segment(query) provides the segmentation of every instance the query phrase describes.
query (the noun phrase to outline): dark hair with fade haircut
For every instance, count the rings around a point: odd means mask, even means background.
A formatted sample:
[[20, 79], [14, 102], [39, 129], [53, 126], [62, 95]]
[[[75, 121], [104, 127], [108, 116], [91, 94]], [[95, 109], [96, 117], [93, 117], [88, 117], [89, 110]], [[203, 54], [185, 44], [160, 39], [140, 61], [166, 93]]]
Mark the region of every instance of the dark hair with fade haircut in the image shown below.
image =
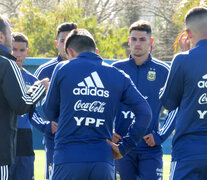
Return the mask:
[[0, 15], [0, 32], [2, 32], [5, 36], [6, 34], [6, 28], [9, 24], [9, 22], [8, 18], [4, 17], [5, 16]]
[[15, 42], [25, 42], [26, 43], [26, 47], [28, 47], [28, 37], [22, 33], [16, 32], [12, 32], [12, 36]]
[[130, 34], [133, 30], [139, 31], [143, 31], [147, 32], [147, 34], [151, 35], [151, 26], [149, 22], [148, 21], [140, 20], [135, 22], [130, 26], [129, 31]]
[[78, 27], [76, 23], [72, 22], [67, 22], [60, 24], [57, 28], [57, 38], [58, 40], [59, 35], [61, 32], [65, 32], [69, 31], [69, 32], [73, 30], [73, 29], [77, 29]]
[[185, 22], [187, 26], [192, 20], [199, 18], [206, 17], [207, 17], [207, 8], [203, 7], [195, 7], [191, 9], [187, 12], [187, 13], [185, 17]]
[[65, 40], [65, 52], [68, 53], [67, 50], [67, 48], [70, 48], [74, 50], [78, 53], [85, 52], [95, 52], [96, 50], [96, 45], [92, 35], [85, 29], [75, 29], [70, 32]]

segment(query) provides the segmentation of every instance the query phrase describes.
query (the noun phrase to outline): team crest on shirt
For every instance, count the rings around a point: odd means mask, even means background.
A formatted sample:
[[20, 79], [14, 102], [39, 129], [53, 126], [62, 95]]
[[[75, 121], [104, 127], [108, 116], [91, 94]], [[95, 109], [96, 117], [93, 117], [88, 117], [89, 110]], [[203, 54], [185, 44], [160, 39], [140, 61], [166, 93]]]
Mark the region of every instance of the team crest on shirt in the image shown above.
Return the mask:
[[25, 83], [27, 90], [31, 87], [31, 84], [29, 82], [25, 82]]
[[148, 70], [147, 79], [150, 81], [154, 81], [156, 78], [156, 74], [155, 69], [150, 68], [149, 72]]

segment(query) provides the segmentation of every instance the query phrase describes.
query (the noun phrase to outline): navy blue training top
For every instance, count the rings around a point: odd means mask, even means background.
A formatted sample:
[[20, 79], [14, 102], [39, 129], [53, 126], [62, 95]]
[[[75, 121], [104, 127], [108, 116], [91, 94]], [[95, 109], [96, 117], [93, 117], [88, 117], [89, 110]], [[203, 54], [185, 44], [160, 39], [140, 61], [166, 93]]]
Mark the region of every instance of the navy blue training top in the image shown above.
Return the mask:
[[[61, 57], [60, 56], [59, 54], [57, 57], [58, 58], [55, 58], [40, 66], [38, 68], [35, 72], [34, 74], [37, 78], [37, 79], [41, 80], [45, 78], [47, 78], [51, 79], [52, 74], [55, 67], [58, 63], [62, 61]], [[47, 146], [53, 146], [54, 136], [55, 135], [48, 131], [45, 131], [44, 137], [46, 138], [46, 142], [49, 143]], [[38, 112], [45, 121], [47, 121], [47, 120], [43, 112], [42, 107], [42, 100], [38, 102], [36, 106], [37, 106], [37, 110]], [[45, 139], [44, 140], [45, 142]], [[48, 140], [50, 141], [47, 141]]]
[[[167, 118], [164, 126], [160, 132], [159, 129], [159, 121], [160, 113], [162, 105], [159, 99], [159, 93], [160, 89], [164, 86], [169, 70], [169, 65], [164, 62], [158, 60], [151, 57], [150, 53], [148, 58], [141, 66], [137, 66], [134, 59], [130, 55], [129, 59], [117, 61], [112, 65], [122, 70], [129, 75], [132, 80], [138, 89], [145, 98], [149, 104], [152, 110], [152, 120], [150, 125], [146, 133], [146, 134], [153, 133], [154, 138], [155, 140], [156, 146], [152, 147], [148, 146], [144, 140], [140, 142], [134, 151], [141, 153], [154, 154], [154, 152], [161, 152], [161, 144], [171, 133], [173, 131], [175, 122], [173, 121], [176, 115], [176, 111], [172, 111]], [[123, 104], [120, 104], [120, 108], [117, 114], [115, 126], [115, 132], [122, 136], [125, 136], [127, 132], [129, 126], [133, 120], [135, 116], [129, 109], [128, 107]]]
[[112, 139], [112, 135], [113, 123], [120, 101], [128, 105], [136, 115], [137, 118], [129, 130], [128, 136], [124, 137], [119, 147], [121, 154], [124, 155], [128, 153], [141, 139], [145, 132], [151, 120], [151, 111], [147, 102], [136, 88], [128, 76], [114, 67], [105, 63], [101, 57], [96, 54], [89, 52], [83, 52], [76, 59], [60, 62], [54, 70], [51, 82], [43, 107], [47, 119], [52, 120], [58, 119], [58, 126], [55, 138], [55, 144], [54, 163], [57, 164], [67, 162], [96, 162], [100, 161], [104, 162], [113, 163], [113, 155], [111, 146], [106, 142], [106, 138]]
[[186, 52], [176, 55], [173, 62], [168, 79], [165, 85], [160, 97], [163, 104], [169, 110], [173, 109], [178, 106], [179, 108], [176, 119], [175, 135], [173, 141], [173, 151], [172, 156], [174, 161], [180, 160], [207, 159], [207, 39], [198, 42], [194, 48]]

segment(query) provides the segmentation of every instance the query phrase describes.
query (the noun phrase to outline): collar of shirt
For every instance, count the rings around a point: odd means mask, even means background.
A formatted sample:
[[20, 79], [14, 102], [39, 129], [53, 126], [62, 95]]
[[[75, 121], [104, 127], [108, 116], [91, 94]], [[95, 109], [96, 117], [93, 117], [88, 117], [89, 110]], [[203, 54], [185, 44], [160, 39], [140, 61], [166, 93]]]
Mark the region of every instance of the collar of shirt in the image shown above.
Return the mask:
[[8, 53], [9, 53], [9, 49], [5, 46], [2, 44], [0, 44], [0, 48], [7, 52]]
[[90, 60], [98, 60], [103, 61], [103, 60], [98, 54], [91, 52], [82, 52], [84, 53], [80, 53], [77, 58], [85, 59]]
[[0, 55], [4, 56], [12, 60], [16, 61], [16, 58], [10, 54], [8, 48], [2, 44], [0, 44]]
[[[142, 65], [139, 66], [141, 66], [145, 65], [150, 62], [151, 62], [152, 58], [151, 54], [149, 54], [148, 59], [145, 61], [144, 62]], [[131, 61], [137, 66], [135, 62], [134, 58], [132, 58], [131, 54], [129, 57], [130, 61]]]
[[197, 42], [195, 47], [206, 45], [207, 45], [207, 39], [202, 39], [204, 40], [201, 40]]
[[60, 62], [62, 61], [62, 59], [60, 55], [57, 56], [57, 61]]

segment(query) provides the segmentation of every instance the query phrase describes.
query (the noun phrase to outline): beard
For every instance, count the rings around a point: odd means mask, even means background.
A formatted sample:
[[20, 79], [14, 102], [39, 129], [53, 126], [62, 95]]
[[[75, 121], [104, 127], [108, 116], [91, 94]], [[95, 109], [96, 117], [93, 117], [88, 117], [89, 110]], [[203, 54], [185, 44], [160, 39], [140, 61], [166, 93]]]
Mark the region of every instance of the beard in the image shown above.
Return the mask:
[[10, 53], [11, 53], [12, 48], [12, 44], [8, 39], [6, 36], [4, 45], [8, 48]]

